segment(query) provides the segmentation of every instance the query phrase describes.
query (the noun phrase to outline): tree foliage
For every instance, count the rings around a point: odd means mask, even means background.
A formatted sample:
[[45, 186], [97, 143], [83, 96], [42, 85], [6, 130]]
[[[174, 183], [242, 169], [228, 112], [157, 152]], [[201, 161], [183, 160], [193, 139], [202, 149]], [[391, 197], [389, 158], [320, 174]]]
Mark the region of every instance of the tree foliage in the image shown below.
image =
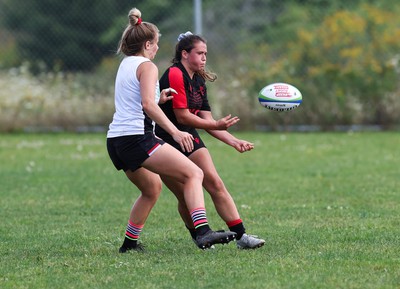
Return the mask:
[[0, 8], [4, 17], [3, 24], [5, 28], [12, 31], [16, 41], [16, 45], [22, 59], [28, 61], [36, 66], [41, 65], [48, 69], [55, 70], [85, 71], [94, 68], [103, 58], [116, 52], [116, 48], [122, 33], [128, 22], [128, 11], [133, 7], [138, 7], [142, 12], [144, 21], [152, 22], [165, 28], [162, 34], [168, 35], [168, 27], [175, 31], [173, 40], [177, 34], [176, 28], [185, 26], [192, 18], [192, 13], [187, 13], [192, 11], [192, 2], [186, 1], [174, 9], [177, 16], [173, 17], [165, 12], [172, 7], [170, 1], [146, 0], [139, 0], [134, 2], [126, 0], [113, 1], [107, 0], [88, 0], [84, 1], [76, 0], [60, 0], [56, 1], [50, 0], [0, 0]]
[[116, 3], [106, 0], [89, 0], [85, 1], [75, 0], [68, 1], [34, 0], [27, 1], [19, 0], [2, 1], [1, 8], [4, 14], [4, 23], [8, 29], [14, 31], [18, 49], [23, 59], [28, 59], [36, 65], [41, 64], [51, 69], [82, 70], [90, 70], [106, 55], [112, 53], [116, 43], [110, 43], [103, 38], [104, 31], [112, 24], [116, 16], [121, 11], [121, 7], [127, 7], [128, 1], [116, 1]]
[[[399, 73], [400, 65], [399, 58], [400, 44], [398, 40], [400, 36], [400, 21], [395, 11], [391, 11], [368, 4], [361, 4], [353, 9], [341, 9], [326, 15], [318, 25], [302, 25], [288, 33], [290, 38], [270, 44], [261, 42], [259, 52], [266, 61], [256, 63], [250, 73], [256, 89], [264, 86], [267, 79], [271, 82], [282, 81], [291, 83], [299, 87], [305, 97], [306, 106], [302, 106], [303, 114], [307, 116], [303, 121], [309, 123], [314, 123], [323, 119], [326, 125], [333, 124], [349, 124], [360, 123], [383, 124], [393, 122], [399, 113], [390, 113], [392, 105], [393, 93], [399, 90]], [[302, 6], [295, 5], [280, 17], [278, 22], [288, 18], [292, 19], [291, 26], [298, 19], [310, 12]], [[281, 24], [281, 30], [286, 26]], [[257, 71], [263, 71], [262, 75]]]
[[[230, 113], [242, 115], [240, 125], [248, 129], [253, 123], [280, 124], [316, 124], [320, 125], [369, 123], [378, 124], [397, 123], [400, 118], [399, 84], [400, 68], [400, 44], [398, 40], [400, 35], [400, 7], [391, 0], [287, 0], [226, 0], [222, 1], [203, 0], [203, 35], [208, 41], [208, 68], [217, 73], [219, 78], [217, 82], [209, 85], [210, 96], [214, 112], [220, 116]], [[108, 57], [116, 52], [118, 42], [127, 23], [127, 13], [134, 5], [141, 10], [143, 20], [154, 23], [158, 26], [162, 35], [159, 43], [160, 49], [155, 60], [161, 73], [172, 57], [177, 35], [193, 28], [193, 1], [163, 0], [112, 1], [108, 0], [56, 0], [0, 0], [0, 65], [14, 66], [26, 60], [36, 67], [59, 71], [88, 71], [102, 64], [95, 72], [107, 70], [114, 72], [119, 58]], [[301, 108], [287, 114], [266, 114], [257, 104], [257, 95], [261, 88], [272, 82], [288, 82], [298, 87], [305, 97]]]

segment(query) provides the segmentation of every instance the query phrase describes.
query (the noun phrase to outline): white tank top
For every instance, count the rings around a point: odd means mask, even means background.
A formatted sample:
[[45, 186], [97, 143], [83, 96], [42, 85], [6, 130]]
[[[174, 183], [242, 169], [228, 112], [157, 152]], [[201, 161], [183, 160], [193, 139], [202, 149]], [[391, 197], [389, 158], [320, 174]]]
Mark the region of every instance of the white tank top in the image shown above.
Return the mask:
[[[121, 63], [118, 70], [115, 83], [115, 112], [107, 134], [107, 138], [130, 135], [142, 135], [146, 131], [153, 130], [154, 124], [147, 116], [143, 110], [142, 101], [140, 90], [140, 84], [137, 78], [137, 68], [144, 62], [150, 61], [149, 59], [141, 56], [130, 56], [124, 58]], [[155, 100], [157, 104], [160, 96], [159, 85], [157, 81], [156, 85]]]

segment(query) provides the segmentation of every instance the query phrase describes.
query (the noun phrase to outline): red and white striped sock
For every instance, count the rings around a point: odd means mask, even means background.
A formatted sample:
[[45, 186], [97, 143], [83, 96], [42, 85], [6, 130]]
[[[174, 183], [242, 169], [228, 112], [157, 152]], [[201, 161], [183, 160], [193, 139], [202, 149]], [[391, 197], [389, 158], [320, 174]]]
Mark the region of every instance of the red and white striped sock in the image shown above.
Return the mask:
[[210, 230], [206, 215], [206, 211], [205, 208], [202, 207], [192, 210], [190, 213], [196, 232], [201, 235]]
[[135, 224], [129, 220], [126, 230], [125, 234], [125, 238], [123, 246], [126, 247], [135, 247], [139, 238], [141, 232], [144, 226], [144, 224], [141, 225]]

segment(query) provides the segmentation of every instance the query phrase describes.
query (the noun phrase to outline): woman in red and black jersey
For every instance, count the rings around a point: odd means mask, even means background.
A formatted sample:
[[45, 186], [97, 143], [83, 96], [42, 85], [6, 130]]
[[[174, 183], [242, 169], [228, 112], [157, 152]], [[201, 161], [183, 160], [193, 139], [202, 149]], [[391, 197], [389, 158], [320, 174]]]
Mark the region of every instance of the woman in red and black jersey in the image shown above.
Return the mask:
[[[227, 129], [238, 122], [240, 118], [229, 115], [217, 120], [213, 118], [207, 96], [206, 81], [212, 81], [216, 80], [216, 75], [206, 71], [207, 46], [205, 39], [189, 32], [179, 36], [173, 61], [173, 65], [166, 70], [160, 80], [160, 89], [171, 88], [176, 91], [171, 100], [160, 105], [165, 114], [178, 129], [192, 134], [194, 138], [194, 150], [189, 152], [182, 151], [179, 146], [165, 130], [156, 124], [156, 135], [179, 150], [202, 169], [204, 173], [203, 186], [210, 194], [219, 215], [226, 223], [230, 231], [236, 232], [237, 246], [243, 249], [251, 249], [263, 246], [265, 241], [255, 236], [246, 234], [244, 226], [234, 201], [217, 172], [210, 154], [198, 133], [195, 129], [204, 129], [214, 137], [231, 146], [241, 153], [252, 150], [255, 146], [247, 141], [238, 139], [228, 132]], [[171, 191], [177, 196], [179, 203], [178, 207], [180, 214], [191, 234], [193, 239], [196, 240], [196, 234], [182, 194], [182, 185], [174, 180], [165, 176], [161, 179]]]
[[172, 92], [170, 88], [159, 91], [158, 82], [158, 67], [152, 62], [158, 50], [159, 31], [156, 25], [142, 20], [140, 10], [133, 8], [128, 13], [129, 22], [123, 33], [117, 50], [123, 57], [117, 72], [115, 84], [115, 112], [107, 134], [107, 149], [111, 160], [117, 170], [123, 170], [130, 181], [141, 191], [131, 209], [124, 240], [119, 252], [124, 253], [130, 250], [143, 250], [139, 237], [146, 221], [161, 192], [162, 186], [160, 175], [173, 179], [178, 182], [184, 187], [183, 192], [197, 235], [196, 242], [199, 248], [204, 249], [219, 243], [228, 243], [237, 235], [233, 232], [215, 232], [211, 230], [207, 219], [202, 186], [203, 174], [200, 168], [172, 147], [154, 135], [153, 121], [157, 123], [172, 135], [179, 144], [181, 150], [188, 151], [193, 150], [193, 136], [186, 132], [178, 130], [162, 112], [157, 103], [166, 99], [166, 95]]

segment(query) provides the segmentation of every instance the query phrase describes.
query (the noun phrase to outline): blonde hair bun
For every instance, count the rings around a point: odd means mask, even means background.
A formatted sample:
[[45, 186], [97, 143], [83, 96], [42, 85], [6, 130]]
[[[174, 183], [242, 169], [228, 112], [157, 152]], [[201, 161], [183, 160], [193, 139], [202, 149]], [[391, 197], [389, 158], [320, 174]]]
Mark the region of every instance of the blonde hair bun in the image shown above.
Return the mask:
[[141, 13], [139, 9], [135, 8], [132, 8], [129, 12], [128, 16], [129, 20], [129, 24], [133, 26], [136, 25], [141, 17]]

